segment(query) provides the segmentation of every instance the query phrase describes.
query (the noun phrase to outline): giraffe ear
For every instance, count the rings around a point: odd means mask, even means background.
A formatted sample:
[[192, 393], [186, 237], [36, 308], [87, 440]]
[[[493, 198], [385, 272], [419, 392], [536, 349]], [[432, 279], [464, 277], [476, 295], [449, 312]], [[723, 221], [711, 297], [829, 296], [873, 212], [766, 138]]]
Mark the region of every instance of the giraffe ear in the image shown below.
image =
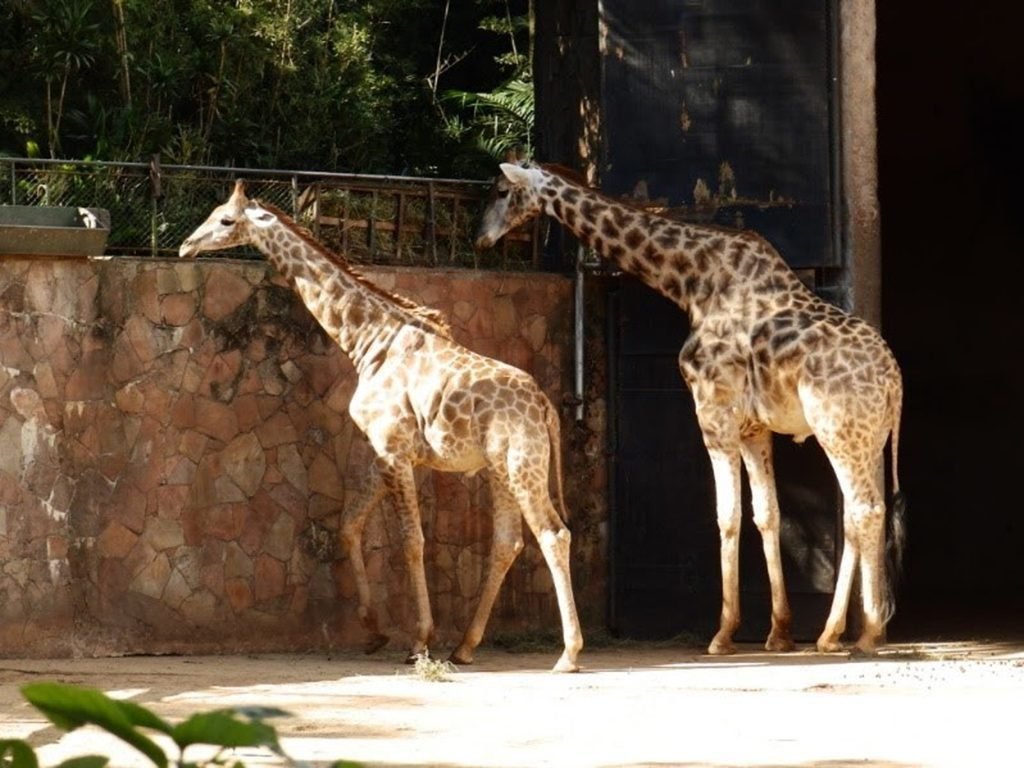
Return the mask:
[[255, 204], [250, 204], [244, 210], [244, 214], [256, 227], [267, 227], [274, 223], [277, 217], [269, 211]]
[[528, 185], [531, 180], [531, 169], [526, 168], [510, 163], [501, 163], [500, 169], [507, 179], [514, 184], [522, 186]]

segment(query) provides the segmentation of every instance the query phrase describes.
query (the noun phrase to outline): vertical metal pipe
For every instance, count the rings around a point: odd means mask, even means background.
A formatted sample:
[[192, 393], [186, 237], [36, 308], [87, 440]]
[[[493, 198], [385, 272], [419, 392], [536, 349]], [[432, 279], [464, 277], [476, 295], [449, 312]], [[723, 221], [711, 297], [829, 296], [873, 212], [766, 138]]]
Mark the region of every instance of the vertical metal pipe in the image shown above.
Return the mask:
[[584, 419], [584, 326], [584, 279], [585, 275], [584, 266], [585, 253], [582, 244], [577, 251], [574, 291], [574, 386], [575, 418], [578, 423]]

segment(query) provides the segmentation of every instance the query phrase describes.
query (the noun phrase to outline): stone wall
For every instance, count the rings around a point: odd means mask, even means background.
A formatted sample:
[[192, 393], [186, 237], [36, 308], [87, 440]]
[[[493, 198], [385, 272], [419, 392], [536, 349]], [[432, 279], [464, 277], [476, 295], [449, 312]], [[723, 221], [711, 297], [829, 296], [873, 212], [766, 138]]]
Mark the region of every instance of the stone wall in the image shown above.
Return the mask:
[[[361, 643], [352, 577], [336, 543], [339, 511], [361, 488], [371, 450], [345, 414], [355, 374], [285, 284], [265, 263], [228, 260], [37, 260], [0, 259], [0, 655], [21, 656], [330, 649]], [[459, 342], [531, 372], [556, 404], [572, 389], [572, 286], [567, 278], [552, 275], [367, 268], [374, 282], [446, 312]], [[456, 640], [475, 606], [491, 532], [486, 481], [423, 471], [418, 473], [428, 574], [440, 644]], [[599, 404], [579, 426], [563, 411], [565, 453], [577, 600], [585, 626], [604, 620], [603, 411]], [[387, 501], [366, 527], [365, 550], [377, 611], [394, 647], [404, 647], [414, 620], [395, 522]], [[559, 631], [551, 578], [529, 533], [527, 549], [510, 570], [492, 617], [488, 635], [520, 631]]]

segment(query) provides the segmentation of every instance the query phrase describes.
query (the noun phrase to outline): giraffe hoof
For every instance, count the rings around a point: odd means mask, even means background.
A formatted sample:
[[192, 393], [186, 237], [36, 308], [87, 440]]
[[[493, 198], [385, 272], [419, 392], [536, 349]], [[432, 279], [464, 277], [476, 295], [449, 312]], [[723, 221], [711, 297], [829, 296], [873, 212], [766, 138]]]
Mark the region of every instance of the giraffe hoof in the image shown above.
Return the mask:
[[820, 637], [816, 644], [817, 651], [821, 653], [833, 653], [840, 652], [844, 649], [842, 643], [836, 640], [821, 638]]
[[708, 655], [730, 655], [736, 653], [736, 648], [731, 639], [721, 639], [716, 636], [709, 645], [708, 650]]
[[364, 646], [364, 653], [368, 655], [372, 654], [384, 647], [389, 641], [389, 636], [378, 633], [371, 636], [366, 642]]
[[861, 639], [850, 649], [850, 653], [851, 657], [871, 657], [877, 655], [877, 649], [874, 642]]
[[794, 641], [786, 634], [773, 634], [768, 637], [765, 646], [765, 650], [771, 652], [792, 652], [796, 647]]
[[553, 668], [551, 672], [564, 673], [572, 673], [579, 672], [580, 668], [578, 664], [563, 654]]
[[473, 658], [472, 653], [461, 653], [459, 649], [455, 649], [450, 655], [448, 661], [458, 666], [469, 666], [473, 664]]

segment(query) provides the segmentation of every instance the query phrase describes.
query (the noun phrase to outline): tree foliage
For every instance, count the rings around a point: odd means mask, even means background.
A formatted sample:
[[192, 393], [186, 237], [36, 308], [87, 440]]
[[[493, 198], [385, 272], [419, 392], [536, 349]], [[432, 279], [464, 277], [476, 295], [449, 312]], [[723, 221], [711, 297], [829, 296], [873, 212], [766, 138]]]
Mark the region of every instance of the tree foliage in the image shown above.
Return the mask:
[[[138, 161], [158, 152], [166, 162], [342, 171], [461, 175], [492, 172], [487, 150], [494, 147], [494, 116], [486, 94], [498, 100], [529, 83], [527, 0], [132, 0], [10, 0], [0, 5], [0, 154]], [[497, 122], [522, 134], [521, 119]]]

